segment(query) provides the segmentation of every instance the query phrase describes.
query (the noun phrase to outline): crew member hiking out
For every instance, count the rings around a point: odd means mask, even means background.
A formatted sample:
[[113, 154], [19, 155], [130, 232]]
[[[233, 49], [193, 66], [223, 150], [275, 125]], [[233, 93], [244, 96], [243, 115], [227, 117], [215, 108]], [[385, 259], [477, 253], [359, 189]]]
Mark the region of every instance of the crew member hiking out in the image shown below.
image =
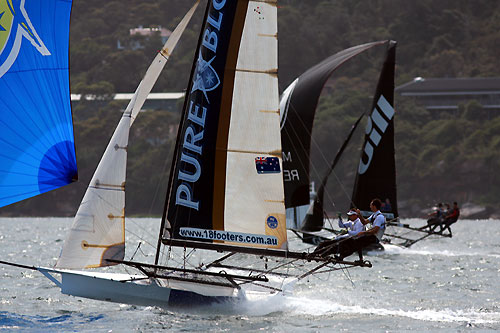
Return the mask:
[[456, 222], [457, 222], [458, 219], [460, 215], [460, 212], [457, 201], [453, 202], [453, 207], [444, 218], [444, 220], [440, 227], [439, 233], [441, 233], [445, 230], [448, 230], [450, 238], [452, 235], [450, 225]]
[[361, 262], [363, 259], [362, 250], [369, 245], [379, 243], [383, 236], [385, 231], [385, 216], [380, 212], [381, 202], [379, 199], [373, 199], [370, 204], [370, 208], [373, 214], [367, 219], [363, 218], [361, 213], [358, 208], [355, 210], [361, 222], [365, 225], [371, 222], [372, 226], [369, 230], [359, 232], [356, 235], [341, 239], [328, 240], [321, 243], [319, 245], [313, 252], [314, 255], [328, 256], [334, 253], [337, 259], [341, 260], [357, 251]]
[[453, 202], [453, 208], [445, 212], [442, 208], [443, 204], [439, 203], [434, 212], [428, 215], [432, 217], [427, 221], [427, 225], [423, 226], [418, 230], [427, 231], [431, 233], [443, 235], [443, 231], [448, 230], [449, 234], [446, 234], [447, 237], [452, 237], [450, 225], [454, 223], [458, 220], [460, 213], [457, 201]]

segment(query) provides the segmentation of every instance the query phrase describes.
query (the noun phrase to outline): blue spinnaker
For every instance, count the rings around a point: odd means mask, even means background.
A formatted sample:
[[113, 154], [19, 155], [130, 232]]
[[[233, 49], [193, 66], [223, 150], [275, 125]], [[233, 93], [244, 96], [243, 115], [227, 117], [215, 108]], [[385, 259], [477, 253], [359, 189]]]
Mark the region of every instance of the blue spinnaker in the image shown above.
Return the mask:
[[61, 187], [77, 179], [77, 170], [69, 85], [69, 26], [72, 0], [0, 0], [0, 207]]

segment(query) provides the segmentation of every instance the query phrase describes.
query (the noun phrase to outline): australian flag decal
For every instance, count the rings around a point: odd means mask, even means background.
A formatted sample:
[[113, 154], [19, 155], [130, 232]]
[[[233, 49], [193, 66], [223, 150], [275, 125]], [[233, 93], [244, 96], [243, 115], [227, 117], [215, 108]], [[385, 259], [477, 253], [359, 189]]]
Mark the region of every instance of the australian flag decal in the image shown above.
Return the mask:
[[257, 173], [261, 174], [270, 173], [280, 173], [280, 168], [279, 159], [276, 157], [255, 157], [255, 162]]

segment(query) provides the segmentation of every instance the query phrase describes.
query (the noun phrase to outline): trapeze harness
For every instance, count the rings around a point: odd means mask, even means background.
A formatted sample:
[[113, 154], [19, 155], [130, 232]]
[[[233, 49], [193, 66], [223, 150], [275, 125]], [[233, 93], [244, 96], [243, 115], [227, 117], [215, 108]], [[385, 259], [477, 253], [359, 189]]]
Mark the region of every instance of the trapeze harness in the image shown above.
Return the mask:
[[[375, 215], [373, 215], [368, 219], [372, 225], [376, 218], [383, 213], [379, 212]], [[384, 221], [381, 225], [380, 228], [385, 230], [386, 225], [385, 222], [386, 222], [384, 217]], [[380, 241], [377, 236], [376, 238], [376, 243], [379, 243]]]

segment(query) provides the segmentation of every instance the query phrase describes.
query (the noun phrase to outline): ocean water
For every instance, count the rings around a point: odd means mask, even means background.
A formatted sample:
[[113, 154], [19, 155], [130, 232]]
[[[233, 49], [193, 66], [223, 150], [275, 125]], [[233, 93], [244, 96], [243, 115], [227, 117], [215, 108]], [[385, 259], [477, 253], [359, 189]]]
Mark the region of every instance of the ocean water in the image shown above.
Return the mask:
[[[113, 332], [156, 332], [162, 330], [190, 332], [214, 332], [227, 331], [250, 332], [260, 331], [273, 332], [379, 332], [430, 331], [460, 332], [500, 330], [500, 220], [461, 220], [453, 225], [453, 238], [430, 237], [408, 249], [388, 245], [384, 253], [374, 253], [367, 257], [373, 264], [373, 268], [355, 268], [310, 278], [296, 284], [292, 294], [280, 294], [237, 304], [227, 304], [191, 309], [163, 309], [155, 307], [142, 307], [90, 300], [61, 294], [59, 289], [39, 272], [23, 268], [0, 265], [0, 330], [8, 331]], [[50, 267], [54, 265], [60, 252], [65, 235], [73, 220], [64, 218], [0, 218], [0, 260], [23, 264]], [[127, 260], [135, 252], [135, 259], [152, 261], [153, 249], [145, 243], [137, 251], [138, 237], [156, 237], [158, 220], [153, 219], [128, 219], [128, 241], [132, 244], [127, 251]], [[413, 225], [422, 225], [424, 220], [402, 220]], [[302, 245], [291, 239], [291, 247]]]

